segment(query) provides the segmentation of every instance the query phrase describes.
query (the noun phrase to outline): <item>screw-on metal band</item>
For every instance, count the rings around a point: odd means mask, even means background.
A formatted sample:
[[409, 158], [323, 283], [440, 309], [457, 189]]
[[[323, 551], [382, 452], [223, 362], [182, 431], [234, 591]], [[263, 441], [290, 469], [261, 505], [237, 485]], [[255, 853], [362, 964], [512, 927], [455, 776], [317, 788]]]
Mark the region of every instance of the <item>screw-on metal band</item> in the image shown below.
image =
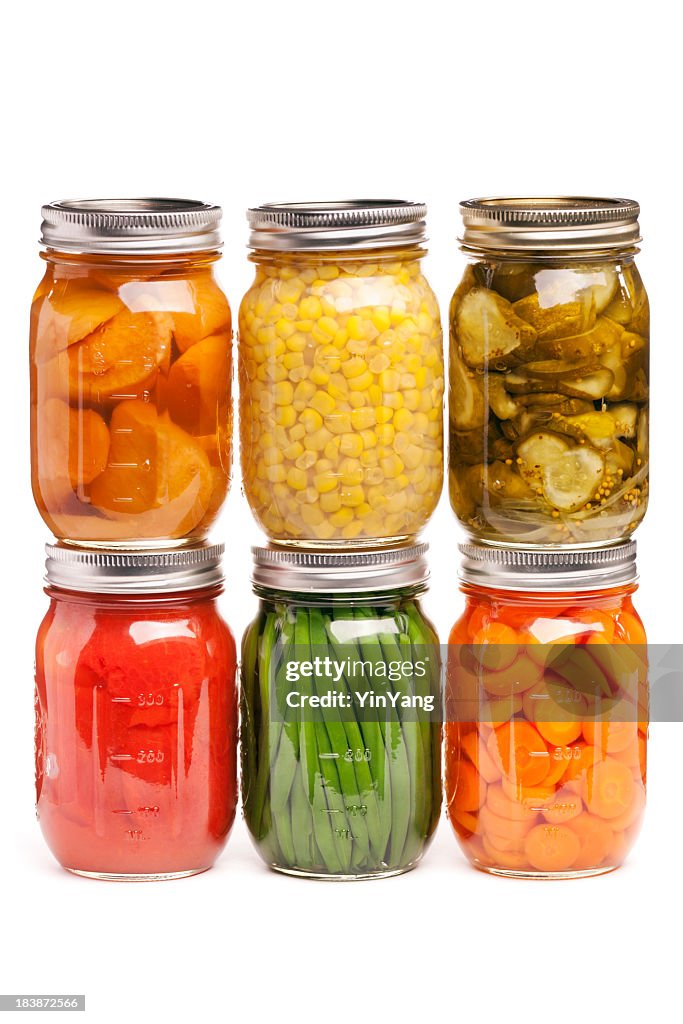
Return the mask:
[[574, 549], [529, 549], [494, 547], [483, 544], [467, 543], [458, 546], [463, 557], [459, 575], [463, 582], [491, 588], [512, 590], [561, 591], [600, 590], [636, 582], [636, 541], [626, 541], [609, 547]]
[[277, 203], [267, 204], [247, 210], [247, 219], [251, 230], [249, 244], [252, 249], [280, 251], [365, 249], [387, 248], [418, 244], [426, 241], [425, 224], [427, 209], [424, 204], [399, 200], [349, 200], [329, 202]]
[[215, 586], [223, 582], [221, 560], [225, 545], [199, 545], [187, 548], [146, 551], [83, 550], [60, 544], [48, 545], [46, 547], [46, 582], [56, 588], [97, 593], [142, 594], [171, 593]]
[[411, 546], [389, 549], [383, 551], [338, 553], [301, 551], [275, 548], [253, 548], [254, 564], [252, 581], [256, 587], [286, 591], [334, 593], [339, 591], [363, 593], [425, 584], [429, 576], [426, 555], [428, 547], [425, 543]]
[[135, 198], [61, 201], [48, 204], [42, 208], [43, 221], [41, 242], [47, 247], [62, 251], [90, 253], [170, 254], [217, 250], [221, 244], [219, 228], [222, 215], [221, 207], [197, 201], [165, 198]]
[[500, 197], [468, 200], [459, 204], [464, 226], [461, 242], [464, 251], [505, 253], [572, 254], [579, 255], [588, 251], [606, 251], [632, 249], [641, 239], [638, 218], [641, 207], [633, 200], [593, 197], [548, 197], [528, 198]]

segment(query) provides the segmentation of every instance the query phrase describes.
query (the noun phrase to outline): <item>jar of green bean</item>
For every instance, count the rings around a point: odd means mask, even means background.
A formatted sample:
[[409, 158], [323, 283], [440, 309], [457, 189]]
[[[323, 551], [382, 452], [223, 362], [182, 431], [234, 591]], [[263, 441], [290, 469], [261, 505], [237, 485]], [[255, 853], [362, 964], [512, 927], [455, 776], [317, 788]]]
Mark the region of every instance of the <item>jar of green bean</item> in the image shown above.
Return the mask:
[[271, 868], [289, 874], [342, 881], [400, 874], [417, 865], [434, 832], [441, 806], [441, 692], [439, 647], [434, 628], [422, 612], [419, 599], [427, 585], [426, 544], [374, 552], [323, 553], [255, 548], [253, 582], [261, 607], [243, 639], [241, 689], [242, 796], [244, 816], [257, 850]]

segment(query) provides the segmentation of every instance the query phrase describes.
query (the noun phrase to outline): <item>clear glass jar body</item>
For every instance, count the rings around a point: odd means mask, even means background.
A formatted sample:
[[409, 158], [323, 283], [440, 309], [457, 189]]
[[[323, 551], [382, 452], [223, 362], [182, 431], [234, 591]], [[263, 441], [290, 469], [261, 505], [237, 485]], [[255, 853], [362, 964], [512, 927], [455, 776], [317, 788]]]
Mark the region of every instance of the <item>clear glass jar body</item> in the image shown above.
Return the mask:
[[442, 403], [444, 376], [441, 327], [436, 299], [421, 270], [422, 248], [368, 252], [254, 253], [257, 277], [241, 303], [239, 335], [240, 422], [242, 466], [245, 492], [255, 517], [271, 539], [279, 543], [308, 546], [391, 544], [416, 535], [428, 520], [439, 498], [443, 475]]
[[521, 877], [571, 877], [604, 873], [621, 865], [640, 829], [645, 800], [648, 710], [646, 634], [631, 600], [635, 585], [584, 593], [521, 593], [464, 585], [467, 607], [450, 634], [445, 737], [445, 771], [448, 814], [462, 850], [474, 866], [488, 872]]
[[51, 588], [51, 605], [38, 633], [36, 651], [36, 774], [38, 818], [47, 844], [62, 866], [75, 873], [107, 879], [139, 880], [185, 876], [209, 869], [223, 848], [234, 820], [237, 798], [237, 708], [235, 643], [216, 607], [216, 590], [174, 595], [131, 597], [78, 594]]
[[136, 546], [194, 540], [205, 536], [227, 493], [231, 462], [231, 319], [229, 305], [213, 274], [216, 253], [135, 257], [66, 254], [48, 250], [46, 273], [36, 292], [31, 311], [31, 438], [33, 494], [42, 517], [57, 538], [83, 545]]
[[648, 489], [649, 305], [631, 250], [621, 254], [582, 259], [473, 257], [452, 300], [450, 311], [450, 422], [449, 483], [452, 508], [467, 531], [482, 542], [505, 544], [569, 546], [602, 545], [627, 537], [635, 530], [646, 512]]
[[[269, 866], [284, 873], [327, 879], [347, 880], [397, 875], [415, 866], [428, 846], [438, 820], [441, 803], [441, 749], [439, 657], [438, 642], [431, 624], [424, 618], [413, 590], [372, 595], [299, 595], [263, 591], [259, 614], [245, 634], [242, 652], [241, 722], [242, 792], [244, 816], [256, 848]], [[367, 693], [435, 696], [434, 709], [362, 708], [354, 700], [345, 707], [327, 707], [316, 713], [303, 705], [310, 695], [321, 697], [331, 689], [342, 694]], [[291, 666], [302, 659], [329, 658], [334, 674], [341, 665], [341, 677], [333, 683], [318, 670], [292, 682]], [[389, 678], [384, 670], [404, 658], [415, 666], [426, 659], [426, 673], [415, 677]], [[289, 707], [287, 694], [297, 706]]]

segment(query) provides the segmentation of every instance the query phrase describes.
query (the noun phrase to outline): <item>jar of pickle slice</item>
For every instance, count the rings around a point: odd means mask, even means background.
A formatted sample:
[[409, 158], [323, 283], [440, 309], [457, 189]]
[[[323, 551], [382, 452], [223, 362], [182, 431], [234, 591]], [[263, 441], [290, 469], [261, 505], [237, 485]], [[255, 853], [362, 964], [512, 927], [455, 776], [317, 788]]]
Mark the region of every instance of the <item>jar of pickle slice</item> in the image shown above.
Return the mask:
[[271, 539], [280, 544], [316, 546], [392, 544], [415, 536], [427, 522], [439, 498], [443, 476], [442, 405], [444, 374], [440, 320], [435, 297], [422, 271], [426, 208], [420, 204], [394, 201], [265, 205], [249, 211], [251, 256], [257, 275], [241, 304], [239, 332], [240, 424], [244, 489], [255, 517]]
[[453, 509], [469, 534], [484, 542], [533, 546], [607, 545], [631, 535], [646, 513], [648, 490], [649, 301], [634, 260], [639, 240], [638, 205], [629, 200], [592, 198], [474, 199], [460, 205], [464, 223], [462, 248], [471, 259], [450, 306], [450, 496]]
[[37, 289], [31, 311], [31, 437], [33, 494], [42, 517], [58, 539], [83, 545], [125, 546], [182, 543], [205, 536], [227, 493], [231, 460], [231, 318], [229, 305], [213, 274], [220, 247], [220, 208], [199, 202], [165, 199], [63, 201], [43, 208], [44, 277]]
[[640, 830], [645, 801], [648, 712], [647, 648], [644, 628], [631, 600], [636, 587], [635, 544], [631, 540], [614, 547], [550, 553], [463, 545], [462, 588], [467, 604], [450, 637], [446, 693], [445, 768], [448, 814], [462, 850], [475, 867], [494, 874], [533, 878], [577, 877], [604, 873], [622, 865]]
[[337, 880], [369, 879], [399, 874], [416, 866], [428, 846], [436, 826], [441, 805], [441, 684], [438, 639], [419, 602], [427, 583], [426, 545], [374, 552], [312, 552], [255, 548], [254, 587], [260, 601], [259, 613], [244, 635], [241, 663], [241, 714], [242, 798], [245, 820], [259, 854], [271, 868], [287, 874]]

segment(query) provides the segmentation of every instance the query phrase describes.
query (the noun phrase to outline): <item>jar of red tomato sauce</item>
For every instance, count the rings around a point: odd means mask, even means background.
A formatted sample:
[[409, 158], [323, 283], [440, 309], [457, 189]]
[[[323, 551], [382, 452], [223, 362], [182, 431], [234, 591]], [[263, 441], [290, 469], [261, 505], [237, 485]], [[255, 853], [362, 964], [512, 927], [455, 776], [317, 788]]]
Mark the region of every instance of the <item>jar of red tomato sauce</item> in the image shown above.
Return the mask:
[[635, 542], [625, 542], [610, 548], [544, 552], [525, 549], [497, 549], [475, 544], [462, 545], [461, 589], [467, 603], [450, 636], [446, 710], [446, 788], [448, 815], [464, 853], [475, 867], [496, 874], [523, 877], [570, 877], [600, 874], [620, 866], [639, 832], [645, 801], [648, 695], [646, 635], [631, 598], [636, 588]]
[[224, 845], [234, 820], [237, 797], [236, 760], [237, 733], [236, 652], [232, 634], [216, 609], [222, 586], [221, 545], [152, 552], [85, 551], [57, 545], [47, 547], [47, 589], [51, 605], [38, 631], [36, 650], [36, 764], [37, 814], [48, 846], [61, 865], [76, 874], [111, 880], [148, 880], [176, 878], [210, 869]]

